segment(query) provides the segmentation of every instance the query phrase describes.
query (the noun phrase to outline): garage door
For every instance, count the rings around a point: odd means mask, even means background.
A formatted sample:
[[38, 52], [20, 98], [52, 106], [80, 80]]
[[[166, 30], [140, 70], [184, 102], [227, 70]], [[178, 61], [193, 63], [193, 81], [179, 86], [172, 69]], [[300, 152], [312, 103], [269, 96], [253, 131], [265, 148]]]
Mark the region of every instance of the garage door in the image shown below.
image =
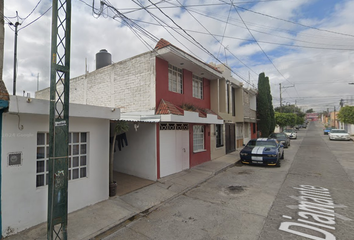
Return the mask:
[[164, 177], [184, 170], [189, 168], [189, 135], [188, 124], [160, 124], [160, 177]]

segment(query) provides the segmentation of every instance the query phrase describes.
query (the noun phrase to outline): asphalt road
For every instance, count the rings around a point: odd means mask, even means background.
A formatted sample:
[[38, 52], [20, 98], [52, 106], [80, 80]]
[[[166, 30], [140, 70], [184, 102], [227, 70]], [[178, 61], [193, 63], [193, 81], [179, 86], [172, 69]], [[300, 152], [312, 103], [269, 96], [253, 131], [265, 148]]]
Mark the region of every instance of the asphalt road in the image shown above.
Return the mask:
[[307, 131], [300, 146], [289, 171], [278, 193], [264, 225], [259, 239], [337, 239], [350, 240], [354, 239], [354, 174], [354, 144], [352, 141], [348, 142], [338, 141], [329, 141], [328, 136], [322, 134], [320, 123], [312, 122]]
[[298, 131], [298, 139], [291, 141], [291, 146], [285, 150], [285, 157], [280, 168], [242, 165], [238, 164], [197, 187], [165, 204], [154, 211], [122, 228], [110, 236], [104, 240], [126, 239], [143, 240], [157, 239], [162, 240], [209, 240], [254, 240], [301, 239], [354, 240], [354, 142], [337, 142], [329, 141], [327, 136], [323, 136], [321, 123], [312, 122], [307, 129]]

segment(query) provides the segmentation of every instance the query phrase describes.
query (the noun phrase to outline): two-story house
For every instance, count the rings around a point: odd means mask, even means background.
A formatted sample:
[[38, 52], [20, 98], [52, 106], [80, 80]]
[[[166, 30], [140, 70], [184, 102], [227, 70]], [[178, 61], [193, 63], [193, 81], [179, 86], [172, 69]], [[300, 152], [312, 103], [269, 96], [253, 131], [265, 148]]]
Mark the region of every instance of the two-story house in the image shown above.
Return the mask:
[[[121, 120], [129, 121], [131, 127], [127, 133], [127, 145], [116, 151], [114, 165], [115, 171], [153, 180], [184, 170], [210, 160], [211, 156], [210, 138], [212, 134], [210, 126], [216, 124], [223, 125], [223, 120], [211, 110], [210, 88], [213, 83], [223, 76], [218, 69], [199, 60], [171, 44], [162, 38], [153, 50], [116, 63], [107, 65], [92, 72], [70, 80], [70, 102], [121, 108]], [[36, 98], [49, 98], [49, 90], [45, 89], [36, 93]]]
[[214, 125], [212, 129], [213, 135], [211, 144], [212, 148], [212, 159], [219, 157], [234, 151], [238, 148], [240, 148], [252, 138], [256, 138], [257, 125], [256, 114], [256, 96], [257, 92], [253, 89], [249, 88], [244, 88], [243, 83], [232, 77], [230, 69], [224, 65], [220, 64], [219, 65], [211, 64], [222, 73], [222, 77], [216, 81], [211, 82], [211, 104], [212, 110], [224, 119], [224, 125]]

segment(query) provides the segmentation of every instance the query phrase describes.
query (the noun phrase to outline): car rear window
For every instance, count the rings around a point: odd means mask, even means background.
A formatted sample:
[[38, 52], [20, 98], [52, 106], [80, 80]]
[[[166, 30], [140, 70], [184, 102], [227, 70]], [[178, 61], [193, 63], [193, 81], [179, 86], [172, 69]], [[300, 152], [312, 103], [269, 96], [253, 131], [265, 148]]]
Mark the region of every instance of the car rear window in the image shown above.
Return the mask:
[[331, 129], [331, 133], [348, 133], [344, 130], [334, 130], [336, 129], [332, 130]]

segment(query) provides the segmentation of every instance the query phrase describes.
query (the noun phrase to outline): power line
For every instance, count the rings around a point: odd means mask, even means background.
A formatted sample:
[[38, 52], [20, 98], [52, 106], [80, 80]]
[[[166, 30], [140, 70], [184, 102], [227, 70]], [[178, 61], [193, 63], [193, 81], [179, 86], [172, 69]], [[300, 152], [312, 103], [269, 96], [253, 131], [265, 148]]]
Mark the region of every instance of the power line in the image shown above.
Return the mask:
[[29, 26], [38, 20], [46, 14], [52, 7], [51, 5], [47, 10], [38, 17], [23, 27], [19, 29], [19, 31]]
[[[247, 29], [249, 33], [255, 41], [261, 50], [269, 61], [277, 71], [284, 79], [290, 83], [291, 83], [290, 81], [286, 79], [283, 75], [275, 65], [272, 60], [271, 60], [267, 54], [263, 49], [260, 44], [259, 44], [257, 40], [249, 29], [236, 7], [234, 7], [236, 12], [244, 24]], [[231, 0], [232, 5], [235, 6], [232, 1], [234, 0]]]
[[[272, 44], [270, 45], [284, 46], [297, 48], [316, 49], [320, 50], [349, 51], [354, 51], [354, 47], [352, 48], [328, 48], [311, 46], [307, 46], [290, 44], [284, 44], [280, 43], [257, 40], [259, 43]], [[206, 35], [210, 35], [215, 38], [216, 37], [223, 37], [228, 39], [232, 39], [254, 43], [256, 43], [257, 42], [253, 39], [239, 38], [238, 37], [226, 36], [209, 32], [206, 28], [207, 32], [203, 32], [184, 28], [187, 32], [191, 32]], [[151, 22], [147, 22], [142, 20], [136, 19], [131, 19], [136, 22], [141, 22], [147, 24], [159, 26], [162, 26]], [[303, 42], [315, 44], [317, 44], [313, 42], [303, 41], [300, 40], [299, 42]], [[177, 28], [172, 26], [168, 26], [169, 28], [174, 29], [179, 29]], [[324, 45], [332, 46], [332, 44], [319, 44]], [[286, 38], [290, 40], [294, 40], [296, 39]], [[345, 46], [343, 45], [338, 45], [338, 44], [335, 46]], [[190, 12], [190, 10], [186, 9], [186, 11]], [[219, 39], [217, 41], [220, 43]], [[255, 30], [250, 29], [253, 31]], [[221, 46], [225, 47], [224, 45]], [[237, 59], [240, 61], [242, 60]]]
[[230, 17], [231, 9], [232, 11], [232, 7], [231, 5], [228, 13], [228, 15], [227, 20], [225, 25], [224, 30], [220, 44], [219, 51], [217, 56], [219, 57], [220, 51], [222, 44], [225, 34], [228, 23]]
[[[307, 25], [292, 21], [280, 18], [263, 13], [262, 13], [245, 8], [244, 7], [236, 6], [236, 7], [244, 10], [247, 11], [260, 15], [264, 16], [278, 20], [290, 23], [304, 27], [316, 30], [330, 33], [344, 36], [353, 37], [354, 37], [354, 35], [332, 31], [331, 30], [323, 29]], [[230, 4], [222, 0], [218, 0], [220, 1], [225, 3], [226, 4]]]
[[[255, 71], [248, 66], [240, 59], [229, 50], [222, 44], [222, 40], [221, 42], [215, 37], [216, 35], [211, 33], [196, 17], [192, 14], [191, 14], [189, 10], [185, 8], [186, 11], [192, 16], [194, 20], [198, 22], [198, 24], [202, 26], [208, 33], [204, 33], [213, 37], [216, 41], [220, 43], [220, 46], [223, 46], [225, 50], [226, 49], [227, 49], [229, 53], [233, 56], [242, 64], [247, 68], [253, 72], [254, 73], [258, 75]], [[177, 1], [184, 9], [184, 6], [177, 0]], [[186, 31], [190, 31], [185, 29], [184, 29]], [[232, 9], [230, 9], [229, 14], [231, 10]], [[226, 31], [226, 27], [225, 25], [225, 29]], [[168, 26], [171, 27], [172, 29], [172, 26]], [[196, 32], [198, 31], [193, 31]], [[225, 56], [226, 58], [226, 53]], [[192, 30], [191, 32], [193, 32]], [[219, 36], [221, 36], [220, 34]], [[226, 67], [228, 67], [227, 65]]]
[[41, 0], [39, 0], [39, 1], [30, 13], [23, 19], [21, 17], [22, 23], [29, 17], [30, 17], [35, 10], [38, 6], [40, 4]]
[[[332, 44], [319, 43], [318, 41], [314, 42], [304, 41], [306, 40], [295, 39], [283, 36], [276, 35], [273, 33], [269, 33], [251, 28], [250, 27], [248, 28], [254, 32], [263, 33], [261, 34], [271, 35], [271, 36], [290, 40], [299, 42], [310, 43], [318, 45], [334, 45]], [[188, 10], [191, 12], [193, 12], [205, 17], [208, 18], [212, 19], [225, 23], [225, 21], [221, 19], [216, 18], [215, 15], [216, 14], [211, 15], [206, 14], [190, 9]], [[249, 26], [250, 24], [257, 25], [261, 25], [259, 26], [263, 29], [267, 28], [275, 30], [283, 30], [287, 32], [293, 33], [293, 31], [286, 30], [284, 29], [274, 28], [267, 26], [249, 22], [247, 25]], [[245, 28], [244, 26], [240, 26], [232, 23], [233, 22], [229, 22], [229, 24], [238, 27]], [[319, 36], [321, 40], [324, 39], [327, 37]], [[307, 35], [312, 35], [310, 34], [304, 33], [306, 34], [302, 34], [302, 36]], [[240, 20], [236, 20], [234, 21], [238, 21], [242, 22]], [[337, 46], [338, 46], [338, 44], [334, 44]], [[184, 5], [185, 7], [187, 6], [185, 5]], [[315, 37], [315, 36], [316, 35], [312, 36]], [[340, 40], [343, 41], [343, 39]]]
[[[151, 0], [147, 0], [151, 3], [154, 4], [155, 7], [164, 15], [186, 34], [195, 42], [211, 56], [216, 60], [222, 64], [224, 65], [225, 64], [216, 57], [208, 50], [201, 44], [192, 36], [188, 33], [180, 26], [169, 16], [162, 11], [158, 6], [151, 2]], [[225, 67], [227, 67], [236, 75], [241, 79], [247, 83], [251, 85], [249, 82], [242, 77], [227, 66]]]

